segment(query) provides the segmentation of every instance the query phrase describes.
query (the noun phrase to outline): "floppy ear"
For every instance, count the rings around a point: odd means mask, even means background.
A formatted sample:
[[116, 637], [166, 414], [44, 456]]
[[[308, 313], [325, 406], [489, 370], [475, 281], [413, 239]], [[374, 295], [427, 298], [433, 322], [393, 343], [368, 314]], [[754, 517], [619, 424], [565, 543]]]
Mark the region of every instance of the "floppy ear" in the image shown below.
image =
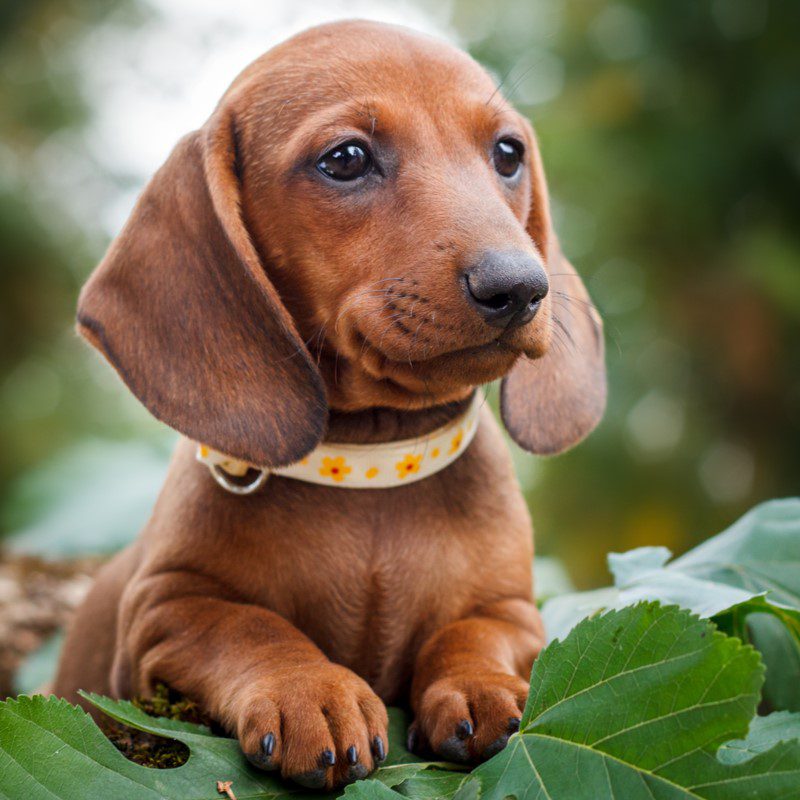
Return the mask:
[[323, 381], [267, 274], [246, 230], [240, 212], [239, 168], [233, 119], [222, 108], [203, 129], [184, 137], [145, 189], [127, 223], [81, 292], [78, 310], [78, 331], [104, 354], [136, 397], [159, 419], [185, 435], [222, 452], [257, 465], [272, 467], [292, 463], [311, 451], [322, 438], [327, 422], [327, 403]]
[[578, 274], [563, 255], [551, 227], [547, 190], [538, 150], [534, 148], [531, 164], [532, 199], [527, 231], [545, 261], [549, 277], [552, 335], [548, 351], [540, 358], [532, 359], [522, 356], [501, 384], [501, 411], [505, 426], [516, 443], [529, 452], [544, 454], [557, 454], [576, 444], [588, 435], [602, 418], [606, 401], [606, 379], [602, 322]]

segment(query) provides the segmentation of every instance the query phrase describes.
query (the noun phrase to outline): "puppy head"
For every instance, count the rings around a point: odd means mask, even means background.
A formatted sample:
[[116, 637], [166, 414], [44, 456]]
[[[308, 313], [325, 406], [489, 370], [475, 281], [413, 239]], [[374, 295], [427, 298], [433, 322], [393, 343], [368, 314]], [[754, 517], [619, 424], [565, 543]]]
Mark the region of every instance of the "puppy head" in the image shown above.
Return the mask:
[[544, 178], [532, 129], [500, 96], [488, 75], [467, 55], [436, 40], [374, 23], [348, 22], [314, 28], [271, 50], [237, 78], [204, 128], [185, 138], [146, 188], [130, 220], [81, 294], [78, 328], [106, 355], [132, 390], [155, 415], [183, 433], [234, 456], [271, 467], [292, 462], [311, 450], [324, 433], [328, 405], [348, 411], [377, 405], [417, 408], [464, 398], [474, 386], [505, 375], [501, 410], [510, 433], [524, 448], [555, 453], [585, 436], [601, 416], [605, 395], [602, 337], [598, 318], [577, 275], [561, 255], [551, 231]]

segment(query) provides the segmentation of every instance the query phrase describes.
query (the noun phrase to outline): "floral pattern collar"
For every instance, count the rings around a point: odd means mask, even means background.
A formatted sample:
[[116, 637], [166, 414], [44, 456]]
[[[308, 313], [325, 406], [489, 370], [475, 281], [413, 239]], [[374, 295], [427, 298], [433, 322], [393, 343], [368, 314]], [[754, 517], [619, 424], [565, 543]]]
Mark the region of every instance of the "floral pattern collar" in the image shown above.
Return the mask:
[[[477, 390], [468, 407], [462, 414], [438, 429], [422, 437], [377, 444], [342, 444], [323, 442], [306, 457], [292, 465], [268, 470], [225, 455], [202, 444], [198, 444], [197, 459], [208, 467], [215, 480], [225, 489], [236, 494], [249, 494], [260, 488], [271, 474], [317, 484], [352, 489], [387, 488], [403, 486], [426, 478], [442, 470], [458, 458], [467, 449], [478, 427], [478, 418], [483, 400], [483, 393]], [[237, 480], [246, 478], [255, 473], [251, 481]]]

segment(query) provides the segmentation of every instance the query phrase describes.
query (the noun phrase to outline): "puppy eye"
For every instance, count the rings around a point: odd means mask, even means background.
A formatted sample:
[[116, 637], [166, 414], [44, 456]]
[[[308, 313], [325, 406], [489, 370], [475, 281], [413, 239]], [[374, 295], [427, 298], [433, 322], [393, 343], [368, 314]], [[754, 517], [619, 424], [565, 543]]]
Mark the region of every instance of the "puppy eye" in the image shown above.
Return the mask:
[[493, 160], [496, 171], [502, 176], [508, 178], [514, 177], [517, 173], [521, 165], [523, 152], [523, 145], [519, 142], [513, 139], [506, 138], [498, 141], [495, 145], [493, 155]]
[[316, 163], [317, 169], [332, 179], [339, 181], [351, 181], [366, 175], [372, 167], [373, 161], [369, 151], [358, 142], [349, 142], [338, 146], [325, 153]]

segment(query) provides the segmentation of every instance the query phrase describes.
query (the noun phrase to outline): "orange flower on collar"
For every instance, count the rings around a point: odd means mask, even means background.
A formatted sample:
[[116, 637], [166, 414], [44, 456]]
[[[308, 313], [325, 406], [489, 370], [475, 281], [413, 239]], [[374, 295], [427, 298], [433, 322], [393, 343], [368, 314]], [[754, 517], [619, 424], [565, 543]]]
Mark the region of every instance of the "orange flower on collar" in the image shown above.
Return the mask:
[[449, 454], [454, 454], [461, 446], [463, 440], [464, 432], [462, 428], [460, 428], [452, 439]]
[[323, 457], [323, 465], [319, 470], [320, 475], [327, 477], [336, 482], [342, 482], [345, 478], [353, 469], [346, 464], [346, 459], [341, 455], [336, 457]]
[[420, 455], [407, 454], [402, 460], [396, 463], [396, 467], [399, 479], [403, 479], [409, 475], [419, 471], [421, 462], [423, 457], [420, 453]]

